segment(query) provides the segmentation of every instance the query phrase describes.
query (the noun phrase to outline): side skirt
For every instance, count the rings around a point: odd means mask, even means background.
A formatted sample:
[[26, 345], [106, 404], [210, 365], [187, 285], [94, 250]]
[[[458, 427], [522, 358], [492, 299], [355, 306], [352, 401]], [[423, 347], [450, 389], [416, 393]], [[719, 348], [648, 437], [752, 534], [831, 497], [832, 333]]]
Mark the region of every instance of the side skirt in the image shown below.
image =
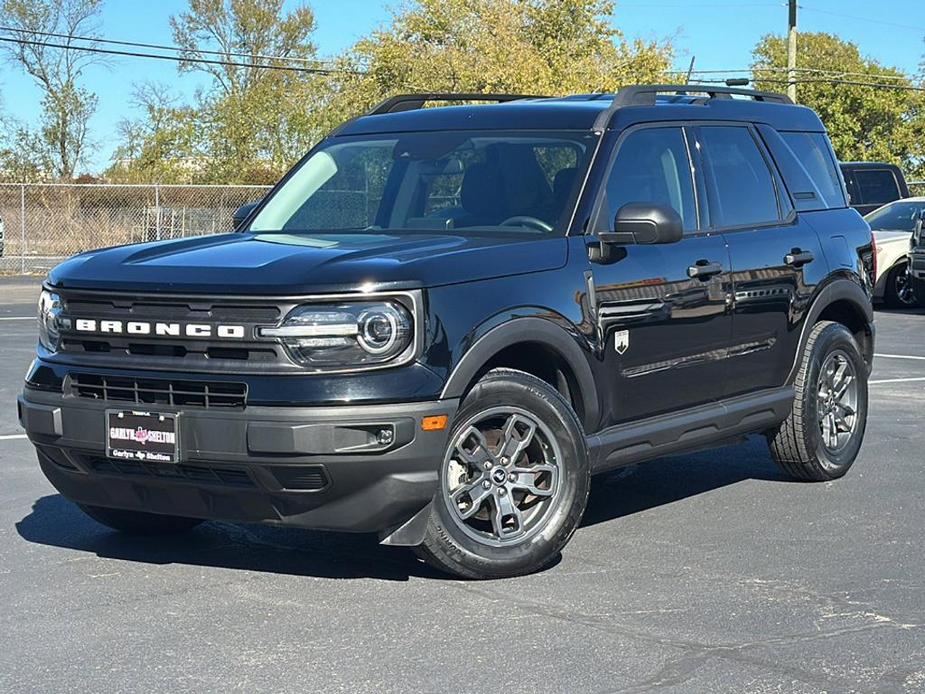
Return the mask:
[[670, 454], [697, 450], [747, 434], [758, 433], [774, 427], [785, 419], [791, 411], [794, 395], [793, 386], [786, 386], [706, 404], [677, 413], [671, 413], [607, 428], [586, 438], [593, 474]]

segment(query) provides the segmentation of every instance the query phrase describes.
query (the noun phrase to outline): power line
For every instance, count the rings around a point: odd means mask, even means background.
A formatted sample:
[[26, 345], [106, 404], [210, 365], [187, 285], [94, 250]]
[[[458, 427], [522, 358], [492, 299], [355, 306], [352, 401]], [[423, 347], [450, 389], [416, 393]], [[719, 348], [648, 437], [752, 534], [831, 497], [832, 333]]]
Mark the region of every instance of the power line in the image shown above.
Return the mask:
[[20, 33], [87, 42], [180, 52], [242, 58], [253, 60], [277, 60], [287, 62], [299, 62], [318, 65], [326, 63], [325, 61], [294, 56], [280, 56], [231, 52], [201, 49], [185, 49], [181, 47], [172, 45], [142, 43], [122, 40], [83, 36], [51, 32], [8, 26], [0, 26], [0, 31], [12, 33]]
[[5, 37], [0, 37], [0, 42], [14, 43], [22, 45], [56, 48], [64, 50], [73, 50], [101, 54], [117, 55], [131, 57], [166, 60], [175, 62], [219, 65], [233, 67], [266, 69], [305, 73], [328, 75], [339, 74], [363, 74], [358, 72], [333, 68], [318, 68], [300, 67], [285, 65], [274, 65], [255, 63], [247, 63], [201, 58], [187, 57], [125, 51], [84, 46], [79, 46]]
[[800, 4], [799, 8], [803, 10], [849, 19], [857, 21], [873, 23], [917, 31], [925, 33], [925, 27], [914, 26], [885, 20], [876, 19], [827, 10], [810, 7]]
[[[912, 85], [905, 85], [849, 80], [818, 78], [802, 79], [798, 77], [795, 82], [798, 84], [828, 84], [835, 85], [856, 86], [907, 91], [925, 92], [925, 87], [920, 87]], [[758, 78], [752, 81], [758, 81], [773, 84], [790, 84], [789, 80], [769, 78]], [[716, 84], [724, 84], [726, 80], [714, 79], [705, 79], [700, 81], [701, 83]]]
[[[910, 77], [903, 75], [890, 75], [867, 72], [855, 71], [847, 71], [835, 69], [809, 68], [800, 68], [798, 67], [794, 69], [798, 73], [828, 74], [832, 75], [847, 76], [874, 77], [879, 80], [910, 80]], [[728, 69], [694, 70], [693, 74], [728, 74], [743, 73], [788, 72], [788, 68], [784, 67], [766, 66], [768, 67], [760, 67]], [[683, 68], [677, 68], [677, 71], [682, 72], [687, 71]]]

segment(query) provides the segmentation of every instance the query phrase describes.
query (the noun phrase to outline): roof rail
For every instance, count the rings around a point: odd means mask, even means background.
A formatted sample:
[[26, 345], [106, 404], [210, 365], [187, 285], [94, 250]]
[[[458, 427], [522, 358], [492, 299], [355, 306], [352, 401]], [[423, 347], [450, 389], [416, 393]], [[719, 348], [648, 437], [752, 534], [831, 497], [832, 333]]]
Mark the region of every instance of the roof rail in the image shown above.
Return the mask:
[[505, 102], [527, 99], [541, 99], [550, 97], [533, 95], [466, 93], [420, 93], [418, 94], [401, 94], [386, 99], [368, 111], [366, 115], [376, 115], [421, 109], [426, 102], [440, 101], [474, 101]]
[[627, 106], [636, 106], [655, 105], [658, 94], [675, 94], [681, 96], [691, 94], [706, 94], [709, 98], [726, 99], [731, 99], [733, 95], [746, 96], [756, 101], [784, 104], [793, 104], [792, 100], [784, 94], [760, 91], [736, 87], [698, 84], [670, 85], [636, 85], [623, 88], [614, 95], [610, 107], [599, 115], [594, 124], [594, 130], [600, 130], [607, 126], [614, 111], [619, 108]]

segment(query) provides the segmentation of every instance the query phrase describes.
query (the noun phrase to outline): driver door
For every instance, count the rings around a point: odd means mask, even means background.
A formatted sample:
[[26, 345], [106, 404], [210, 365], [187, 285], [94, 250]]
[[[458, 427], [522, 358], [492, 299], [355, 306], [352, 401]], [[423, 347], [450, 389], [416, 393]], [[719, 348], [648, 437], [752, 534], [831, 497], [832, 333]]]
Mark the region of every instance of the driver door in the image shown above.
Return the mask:
[[611, 231], [617, 211], [627, 203], [657, 203], [673, 207], [683, 219], [684, 236], [680, 242], [660, 245], [627, 245], [615, 248], [608, 259], [591, 259], [596, 299], [596, 325], [603, 352], [608, 398], [602, 417], [606, 426], [687, 408], [722, 398], [725, 385], [723, 358], [732, 338], [732, 320], [727, 306], [731, 293], [729, 256], [723, 235], [704, 231], [699, 201], [705, 197], [684, 127], [654, 125], [631, 129], [620, 138], [595, 215], [594, 231]]

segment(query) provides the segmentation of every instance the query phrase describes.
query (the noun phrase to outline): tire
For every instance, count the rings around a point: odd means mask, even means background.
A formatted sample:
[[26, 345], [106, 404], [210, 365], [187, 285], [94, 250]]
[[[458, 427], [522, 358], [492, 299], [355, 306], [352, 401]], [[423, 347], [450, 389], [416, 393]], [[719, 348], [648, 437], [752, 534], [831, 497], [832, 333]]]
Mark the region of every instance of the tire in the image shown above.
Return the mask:
[[885, 305], [890, 308], [913, 308], [921, 304], [913, 291], [913, 280], [908, 269], [908, 263], [902, 262], [893, 267], [889, 272], [885, 280], [883, 300]]
[[[828, 321], [822, 321], [813, 326], [802, 356], [795, 384], [795, 399], [791, 414], [768, 438], [772, 456], [783, 471], [798, 481], [829, 481], [843, 476], [855, 461], [863, 440], [868, 410], [868, 367], [852, 334], [844, 325]], [[838, 374], [843, 367], [842, 380], [838, 381]], [[849, 376], [852, 380], [844, 386], [844, 379]]]
[[79, 508], [88, 516], [99, 523], [113, 529], [127, 534], [138, 535], [159, 535], [181, 533], [189, 530], [201, 524], [202, 520], [198, 519], [125, 510], [78, 504]]
[[415, 549], [419, 556], [435, 568], [462, 578], [475, 579], [501, 578], [527, 574], [543, 568], [554, 561], [577, 527], [585, 510], [590, 484], [590, 471], [583, 429], [570, 404], [545, 382], [527, 373], [509, 369], [495, 369], [482, 378], [468, 394], [454, 420], [422, 544]]

